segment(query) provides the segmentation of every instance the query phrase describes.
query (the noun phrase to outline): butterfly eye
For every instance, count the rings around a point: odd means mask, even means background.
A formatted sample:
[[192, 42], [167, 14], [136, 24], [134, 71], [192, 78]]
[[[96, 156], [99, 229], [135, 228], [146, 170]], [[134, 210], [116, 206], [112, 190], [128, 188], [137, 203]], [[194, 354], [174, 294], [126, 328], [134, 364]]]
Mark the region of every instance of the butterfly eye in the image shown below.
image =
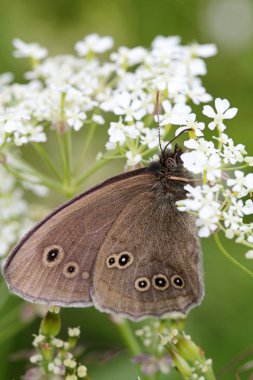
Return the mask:
[[42, 260], [45, 266], [49, 267], [53, 267], [56, 266], [63, 260], [64, 256], [64, 252], [62, 247], [57, 245], [53, 245], [44, 249], [43, 255], [43, 259]]
[[161, 274], [157, 274], [159, 275], [154, 275], [152, 279], [152, 284], [155, 289], [160, 290], [166, 290], [169, 286], [169, 282], [168, 278], [165, 275]]
[[112, 255], [108, 257], [106, 261], [106, 264], [108, 268], [114, 267], [116, 263], [116, 260], [114, 255]]
[[82, 273], [82, 277], [85, 281], [86, 280], [88, 279], [90, 275], [89, 276], [89, 272], [85, 271]]
[[132, 264], [133, 260], [133, 255], [129, 252], [125, 251], [118, 254], [114, 254], [108, 257], [106, 261], [106, 264], [108, 268], [116, 267], [119, 269], [124, 269], [128, 267]]
[[135, 280], [135, 288], [139, 291], [143, 292], [148, 290], [150, 287], [150, 280], [146, 277], [140, 277]]
[[133, 260], [133, 255], [129, 252], [123, 251], [125, 252], [120, 253], [120, 254], [118, 258], [118, 265], [120, 269], [126, 268], [130, 266], [132, 264]]
[[178, 275], [175, 275], [171, 277], [171, 279], [172, 283], [175, 288], [183, 288], [185, 284], [183, 279], [182, 277]]
[[79, 272], [79, 267], [77, 263], [75, 262], [70, 262], [64, 266], [63, 272], [64, 276], [68, 278], [72, 278], [76, 276]]

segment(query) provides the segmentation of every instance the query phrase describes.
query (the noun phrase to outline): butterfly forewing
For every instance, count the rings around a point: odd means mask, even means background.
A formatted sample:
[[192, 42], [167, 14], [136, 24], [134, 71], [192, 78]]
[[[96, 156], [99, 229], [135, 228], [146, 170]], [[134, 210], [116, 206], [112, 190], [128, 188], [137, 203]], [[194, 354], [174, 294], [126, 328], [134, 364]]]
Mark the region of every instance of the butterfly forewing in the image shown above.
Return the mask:
[[9, 286], [14, 292], [31, 301], [64, 306], [85, 306], [91, 304], [90, 292], [94, 262], [102, 244], [112, 225], [129, 202], [152, 186], [152, 174], [147, 174], [144, 169], [137, 171], [132, 175], [126, 174], [115, 177], [77, 197], [56, 210], [27, 234], [21, 242], [16, 246], [8, 259], [4, 269], [4, 275]]

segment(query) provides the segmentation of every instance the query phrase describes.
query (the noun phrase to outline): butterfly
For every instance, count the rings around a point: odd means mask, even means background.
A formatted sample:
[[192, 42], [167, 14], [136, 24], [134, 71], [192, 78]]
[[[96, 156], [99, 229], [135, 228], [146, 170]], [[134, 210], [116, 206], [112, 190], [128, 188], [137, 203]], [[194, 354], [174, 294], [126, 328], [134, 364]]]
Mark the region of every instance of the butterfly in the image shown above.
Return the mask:
[[4, 278], [12, 291], [28, 301], [66, 307], [83, 307], [94, 305], [97, 309], [111, 313], [116, 313], [137, 321], [146, 317], [161, 317], [167, 315], [184, 315], [187, 311], [200, 302], [203, 295], [201, 252], [194, 216], [178, 210], [174, 202], [186, 198], [185, 184], [193, 179], [185, 168], [181, 159], [182, 151], [176, 144], [173, 152], [166, 147], [161, 151], [159, 160], [152, 162], [146, 167], [115, 176], [79, 195], [57, 208], [30, 231], [15, 247], [8, 258], [4, 267]]

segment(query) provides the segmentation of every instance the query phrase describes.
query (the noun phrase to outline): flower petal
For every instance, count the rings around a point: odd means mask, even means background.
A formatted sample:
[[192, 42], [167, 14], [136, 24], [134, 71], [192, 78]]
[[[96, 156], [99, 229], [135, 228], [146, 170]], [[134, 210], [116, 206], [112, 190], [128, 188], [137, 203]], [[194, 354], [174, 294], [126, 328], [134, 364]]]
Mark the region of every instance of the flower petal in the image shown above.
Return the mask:
[[208, 117], [213, 118], [215, 118], [216, 114], [212, 107], [208, 105], [207, 105], [203, 107], [203, 109], [202, 113]]
[[236, 108], [231, 108], [229, 109], [224, 113], [223, 118], [226, 119], [230, 119], [234, 118], [238, 111], [238, 109]]
[[228, 100], [226, 99], [216, 98], [215, 101], [215, 107], [218, 113], [221, 114], [222, 114], [229, 108], [230, 104]]

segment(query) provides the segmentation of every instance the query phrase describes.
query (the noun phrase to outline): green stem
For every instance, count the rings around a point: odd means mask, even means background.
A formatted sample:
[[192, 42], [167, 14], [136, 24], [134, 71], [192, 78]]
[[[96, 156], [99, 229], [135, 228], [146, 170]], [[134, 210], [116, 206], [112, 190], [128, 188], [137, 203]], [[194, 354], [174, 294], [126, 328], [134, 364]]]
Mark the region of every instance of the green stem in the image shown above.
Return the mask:
[[43, 174], [36, 171], [36, 173], [30, 172], [30, 174], [28, 172], [28, 176], [31, 175], [35, 177], [34, 178], [38, 177], [39, 178], [41, 182], [36, 181], [29, 178], [30, 177], [26, 178], [25, 175], [22, 175], [20, 170], [19, 172], [14, 169], [6, 163], [5, 162], [4, 166], [10, 173], [18, 179], [22, 181], [26, 181], [32, 184], [37, 185], [43, 185], [57, 192], [62, 193], [63, 193], [62, 186], [57, 182], [48, 178], [48, 177]]
[[104, 158], [100, 160], [95, 162], [94, 164], [90, 166], [91, 167], [77, 179], [76, 185], [79, 186], [88, 178], [93, 174], [99, 169], [106, 165], [106, 164], [112, 160], [112, 158]]
[[61, 160], [61, 165], [62, 165], [64, 180], [67, 176], [67, 169], [65, 153], [64, 146], [62, 139], [62, 134], [58, 131], [56, 129], [56, 132], [58, 144]]
[[224, 167], [223, 170], [226, 171], [238, 170], [248, 168], [249, 165], [248, 164], [244, 164], [246, 165], [242, 165], [237, 167]]
[[[128, 321], [126, 319], [122, 319], [120, 322], [116, 322], [116, 325], [125, 343], [128, 350], [132, 356], [136, 356], [142, 353], [143, 352], [142, 348], [134, 334], [130, 326]], [[157, 375], [158, 374], [155, 374], [151, 376], [148, 376], [143, 374], [140, 376], [142, 380], [158, 380]]]
[[95, 132], [97, 125], [93, 123], [93, 124], [90, 125], [89, 131], [87, 136], [85, 140], [84, 146], [81, 153], [80, 157], [75, 167], [74, 171], [74, 175], [76, 175], [84, 161], [85, 156], [89, 147]]
[[[223, 144], [221, 140], [218, 140], [218, 150], [221, 151]], [[221, 139], [222, 131], [221, 133], [220, 129], [218, 129], [218, 138]]]
[[47, 154], [46, 150], [42, 147], [42, 145], [38, 143], [34, 143], [32, 144], [37, 153], [38, 153], [43, 160], [48, 166], [56, 177], [57, 179], [61, 181], [61, 177], [58, 170], [48, 154]]
[[71, 131], [70, 129], [64, 133], [63, 136], [63, 144], [65, 163], [65, 180], [66, 184], [70, 185], [71, 181], [71, 156], [72, 152], [71, 135]]
[[142, 351], [142, 349], [131, 328], [128, 321], [126, 319], [122, 319], [121, 321], [116, 323], [116, 325], [122, 337], [126, 344], [131, 355], [135, 356], [140, 354]]
[[218, 247], [225, 257], [227, 258], [235, 265], [243, 271], [252, 277], [253, 277], [253, 272], [252, 272], [243, 265], [233, 258], [223, 246], [219, 238], [218, 233], [214, 233], [214, 239]]

